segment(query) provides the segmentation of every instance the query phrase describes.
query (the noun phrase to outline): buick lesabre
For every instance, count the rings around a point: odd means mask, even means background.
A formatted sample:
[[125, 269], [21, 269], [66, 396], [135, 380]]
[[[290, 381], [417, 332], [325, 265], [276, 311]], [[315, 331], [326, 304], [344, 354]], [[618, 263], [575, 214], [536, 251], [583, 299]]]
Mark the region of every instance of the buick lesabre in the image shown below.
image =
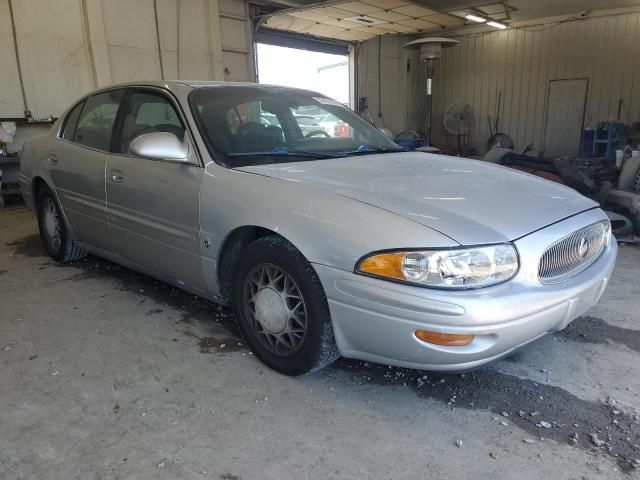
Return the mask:
[[[474, 368], [499, 358], [548, 333], [561, 329], [598, 302], [611, 274], [617, 250], [607, 217], [597, 204], [566, 187], [516, 171], [478, 161], [402, 150], [379, 130], [337, 102], [321, 94], [289, 88], [241, 84], [172, 81], [118, 85], [93, 92], [72, 105], [55, 123], [49, 133], [27, 142], [22, 155], [20, 182], [23, 196], [37, 213], [42, 240], [48, 253], [57, 261], [70, 262], [92, 253], [157, 278], [208, 299], [232, 306], [241, 331], [258, 358], [278, 372], [293, 375], [316, 371], [341, 356], [413, 368], [458, 371]], [[316, 117], [333, 115], [344, 125], [339, 136], [299, 124], [298, 119], [310, 114]]]

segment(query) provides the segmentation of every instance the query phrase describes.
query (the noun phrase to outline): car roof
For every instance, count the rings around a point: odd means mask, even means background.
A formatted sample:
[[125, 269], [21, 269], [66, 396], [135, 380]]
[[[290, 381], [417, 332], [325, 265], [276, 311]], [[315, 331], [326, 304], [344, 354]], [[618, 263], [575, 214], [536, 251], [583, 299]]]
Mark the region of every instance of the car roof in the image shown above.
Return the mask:
[[304, 89], [293, 87], [254, 83], [256, 82], [233, 82], [205, 80], [141, 80], [139, 81], [125, 82], [107, 86], [97, 90], [101, 90], [122, 87], [149, 86], [153, 86], [163, 88], [169, 88], [180, 85], [189, 87], [196, 89], [210, 87], [251, 87], [272, 90], [293, 90], [319, 95], [318, 93]]

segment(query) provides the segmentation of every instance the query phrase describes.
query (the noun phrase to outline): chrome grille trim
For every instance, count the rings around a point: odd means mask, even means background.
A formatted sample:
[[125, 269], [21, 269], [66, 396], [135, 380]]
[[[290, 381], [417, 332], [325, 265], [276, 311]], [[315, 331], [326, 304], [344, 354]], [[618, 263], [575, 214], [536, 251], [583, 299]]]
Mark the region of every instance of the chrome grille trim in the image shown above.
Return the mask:
[[602, 221], [583, 228], [557, 241], [547, 248], [541, 257], [538, 268], [539, 281], [544, 284], [558, 283], [575, 275], [587, 268], [599, 257], [608, 243], [610, 228], [609, 221]]

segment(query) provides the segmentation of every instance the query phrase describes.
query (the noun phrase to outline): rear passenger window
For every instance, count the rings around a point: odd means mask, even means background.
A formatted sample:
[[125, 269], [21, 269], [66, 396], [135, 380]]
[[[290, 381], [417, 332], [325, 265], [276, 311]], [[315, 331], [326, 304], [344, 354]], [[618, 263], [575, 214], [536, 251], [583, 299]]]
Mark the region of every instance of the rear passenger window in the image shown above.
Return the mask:
[[88, 98], [80, 115], [74, 137], [74, 142], [90, 147], [106, 151], [109, 151], [110, 147], [112, 131], [118, 109], [121, 101], [124, 95], [124, 90], [115, 90], [97, 94]]
[[62, 134], [62, 138], [68, 140], [73, 141], [75, 132], [77, 126], [80, 113], [84, 104], [84, 100], [78, 104], [70, 111], [65, 120]]

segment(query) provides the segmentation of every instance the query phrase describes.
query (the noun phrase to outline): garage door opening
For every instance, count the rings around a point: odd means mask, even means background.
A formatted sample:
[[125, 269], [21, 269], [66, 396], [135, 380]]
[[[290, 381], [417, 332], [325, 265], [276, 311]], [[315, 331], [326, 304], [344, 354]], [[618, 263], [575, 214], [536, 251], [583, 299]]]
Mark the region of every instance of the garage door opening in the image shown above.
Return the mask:
[[312, 51], [273, 45], [257, 43], [257, 59], [258, 79], [259, 83], [286, 86], [306, 89], [319, 92], [342, 103], [348, 107], [350, 103], [350, 81], [349, 56]]

